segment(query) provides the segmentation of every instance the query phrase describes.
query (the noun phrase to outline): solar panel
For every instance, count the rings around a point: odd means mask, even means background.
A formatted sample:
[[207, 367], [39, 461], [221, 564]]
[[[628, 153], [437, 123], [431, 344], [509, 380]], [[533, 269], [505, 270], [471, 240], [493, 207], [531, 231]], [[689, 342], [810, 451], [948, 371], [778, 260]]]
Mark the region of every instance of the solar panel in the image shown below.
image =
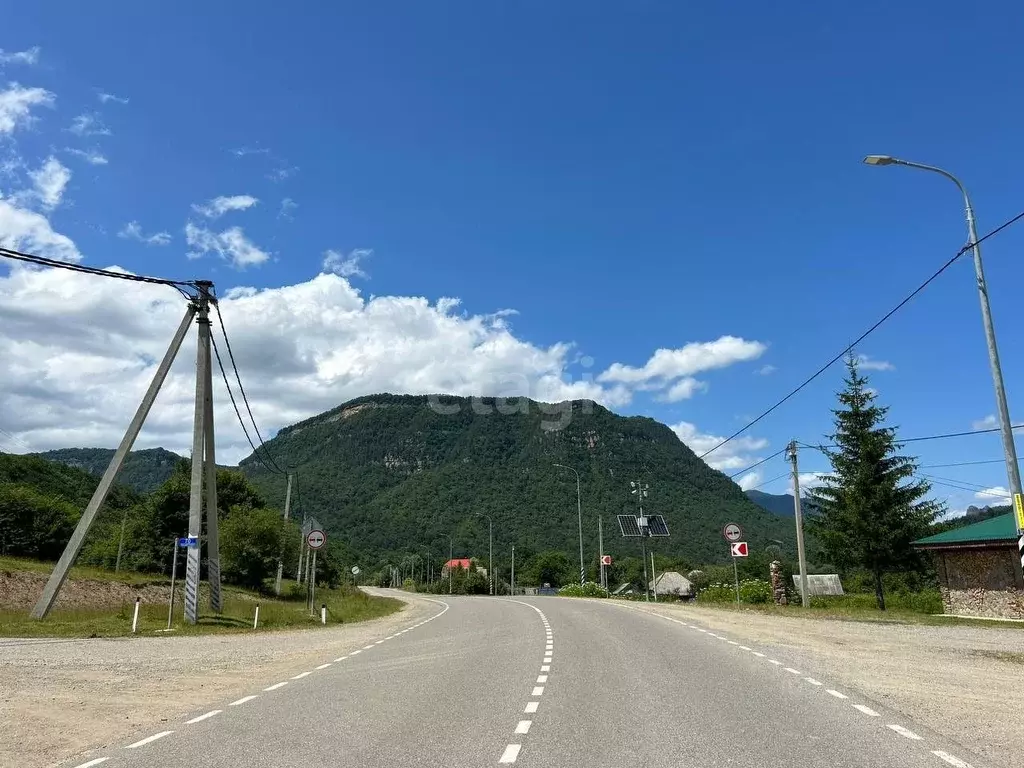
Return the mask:
[[638, 525], [636, 516], [632, 515], [617, 515], [621, 532], [623, 537], [639, 537], [642, 535]]
[[666, 521], [662, 515], [649, 515], [648, 519], [649, 535], [653, 537], [666, 537], [670, 536]]

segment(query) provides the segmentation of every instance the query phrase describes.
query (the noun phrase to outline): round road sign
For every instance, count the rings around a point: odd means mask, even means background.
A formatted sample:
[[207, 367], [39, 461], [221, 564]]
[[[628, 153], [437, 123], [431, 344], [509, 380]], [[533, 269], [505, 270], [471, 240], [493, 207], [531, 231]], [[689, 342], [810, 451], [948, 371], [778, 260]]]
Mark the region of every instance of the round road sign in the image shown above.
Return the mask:
[[314, 529], [307, 535], [306, 540], [309, 547], [315, 550], [322, 548], [326, 542], [327, 537], [324, 530]]
[[357, 566], [353, 566], [351, 569], [352, 574], [355, 575], [359, 575], [361, 569]]
[[728, 523], [723, 528], [722, 532], [725, 539], [730, 542], [735, 542], [740, 540], [743, 536], [743, 532], [740, 526], [734, 523]]

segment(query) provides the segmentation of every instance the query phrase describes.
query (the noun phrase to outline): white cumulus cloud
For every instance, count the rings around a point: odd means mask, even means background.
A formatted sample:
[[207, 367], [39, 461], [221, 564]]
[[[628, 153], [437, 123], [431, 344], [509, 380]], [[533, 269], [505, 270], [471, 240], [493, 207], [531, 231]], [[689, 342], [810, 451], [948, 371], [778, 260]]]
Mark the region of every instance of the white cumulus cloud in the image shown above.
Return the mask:
[[[759, 460], [754, 453], [768, 447], [767, 439], [744, 436], [740, 436], [727, 443], [710, 454], [704, 460], [710, 467], [721, 470], [737, 470], [750, 465]], [[669, 425], [679, 438], [684, 443], [699, 456], [710, 450], [723, 441], [726, 437], [701, 432], [694, 423], [683, 421], [673, 425]]]
[[21, 52], [10, 52], [0, 49], [0, 64], [15, 64], [34, 65], [38, 62], [41, 50], [39, 46], [34, 46]]
[[55, 95], [45, 89], [36, 87], [28, 88], [20, 86], [17, 82], [11, 82], [5, 90], [0, 90], [0, 135], [11, 134], [16, 130], [29, 126], [33, 121], [32, 109], [39, 106], [53, 106], [55, 99]]
[[82, 257], [73, 241], [68, 237], [55, 231], [46, 217], [40, 213], [22, 208], [10, 200], [0, 199], [0, 246], [59, 260], [78, 262]]
[[989, 506], [1002, 506], [1009, 505], [1011, 498], [1009, 490], [1001, 486], [994, 486], [976, 492], [974, 498], [984, 502]]
[[55, 157], [49, 156], [40, 168], [29, 173], [34, 189], [34, 194], [46, 209], [51, 209], [60, 204], [65, 189], [71, 177], [71, 173], [69, 169], [61, 164]]
[[708, 386], [706, 382], [703, 382], [691, 377], [687, 377], [679, 380], [669, 387], [659, 399], [669, 402], [677, 402], [682, 400], [689, 399], [696, 393], [706, 391]]
[[982, 419], [973, 421], [971, 427], [975, 430], [992, 429], [998, 427], [999, 423], [995, 415], [989, 414]]
[[759, 375], [766, 376], [776, 372], [777, 369], [776, 366], [770, 364], [766, 364], [755, 371]]
[[124, 97], [120, 97], [111, 93], [100, 90], [97, 90], [97, 97], [100, 102], [104, 104], [111, 102], [126, 105], [129, 103], [129, 99]]
[[245, 210], [255, 205], [259, 202], [257, 198], [249, 195], [235, 195], [233, 196], [219, 196], [204, 204], [193, 204], [192, 208], [197, 212], [208, 218], [215, 219], [230, 211], [236, 211]]
[[210, 253], [216, 254], [236, 268], [241, 268], [262, 264], [270, 258], [270, 254], [262, 250], [245, 237], [243, 230], [236, 226], [218, 233], [188, 222], [185, 229], [186, 241], [191, 250], [187, 255], [190, 258], [199, 258]]
[[124, 226], [118, 233], [118, 237], [125, 239], [134, 240], [150, 245], [162, 246], [167, 245], [171, 242], [172, 238], [168, 232], [158, 232], [151, 235], [145, 235], [142, 230], [141, 225], [136, 221], [131, 221]]
[[755, 470], [744, 475], [737, 480], [737, 483], [743, 491], [747, 491], [758, 486], [761, 482], [762, 476], [760, 472]]
[[342, 277], [355, 277], [368, 278], [367, 273], [361, 268], [361, 262], [372, 255], [372, 249], [353, 249], [347, 255], [339, 251], [333, 250], [325, 250], [322, 266], [323, 271], [336, 274]]
[[[629, 397], [625, 390], [569, 377], [568, 369], [576, 355], [572, 344], [538, 346], [518, 338], [493, 318], [457, 312], [458, 301], [404, 296], [364, 296], [342, 277], [322, 273], [307, 282], [275, 288], [238, 288], [221, 292], [220, 307], [249, 399], [264, 436], [354, 397], [379, 392], [505, 396], [524, 395], [550, 403], [586, 397], [611, 406]], [[96, 278], [58, 270], [14, 269], [0, 281], [0, 407], [6, 430], [38, 451], [65, 446], [116, 446], [186, 308], [180, 295], [165, 287]], [[136, 445], [141, 448], [159, 445], [188, 455], [194, 394], [195, 339], [189, 335]], [[233, 463], [250, 452], [218, 375], [214, 375], [218, 460]]]
[[691, 342], [678, 349], [658, 349], [644, 366], [638, 368], [616, 362], [599, 376], [599, 381], [632, 384], [645, 382], [655, 379], [669, 380], [731, 365], [738, 362], [756, 359], [768, 348], [763, 343], [730, 336], [724, 336], [710, 342]]

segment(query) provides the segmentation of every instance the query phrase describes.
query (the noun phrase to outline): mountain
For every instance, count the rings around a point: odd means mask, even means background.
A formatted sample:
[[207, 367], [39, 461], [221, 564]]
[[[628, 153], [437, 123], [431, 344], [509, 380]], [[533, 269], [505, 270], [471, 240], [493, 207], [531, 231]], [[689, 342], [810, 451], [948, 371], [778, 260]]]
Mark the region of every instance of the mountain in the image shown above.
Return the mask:
[[794, 515], [794, 498], [792, 494], [770, 494], [755, 490], [750, 490], [745, 492], [746, 496], [755, 504], [761, 508], [775, 515], [793, 517]]
[[[126, 459], [117, 479], [119, 483], [123, 484], [141, 493], [147, 493], [153, 491], [170, 477], [177, 462], [183, 460], [181, 456], [161, 448], [154, 448], [130, 452]], [[48, 451], [32, 455], [67, 466], [78, 468], [98, 477], [102, 476], [115, 452], [115, 449], [99, 448], [67, 448]]]
[[[630, 495], [630, 480], [650, 484], [644, 511], [665, 516], [672, 536], [653, 540], [657, 553], [702, 563], [729, 561], [728, 549], [720, 533], [725, 522], [741, 523], [753, 551], [778, 540], [786, 550], [792, 550], [792, 525], [754, 505], [734, 482], [699, 459], [668, 427], [647, 417], [622, 417], [588, 400], [549, 404], [529, 400], [380, 394], [358, 398], [280, 431], [266, 446], [277, 465], [298, 467], [293, 492], [293, 515], [314, 515], [334, 538], [364, 554], [404, 551], [447, 555], [452, 534], [454, 556], [481, 556], [487, 553], [487, 520], [474, 515], [492, 515], [494, 526], [494, 550], [503, 563], [514, 543], [517, 559], [548, 548], [578, 553], [576, 479], [572, 471], [551, 466], [560, 462], [580, 472], [586, 560], [596, 561], [599, 515], [604, 523], [605, 551], [615, 556], [636, 556], [640, 542], [621, 537], [615, 515], [636, 512], [636, 497]], [[286, 480], [250, 456], [239, 465], [273, 505], [283, 506]]]

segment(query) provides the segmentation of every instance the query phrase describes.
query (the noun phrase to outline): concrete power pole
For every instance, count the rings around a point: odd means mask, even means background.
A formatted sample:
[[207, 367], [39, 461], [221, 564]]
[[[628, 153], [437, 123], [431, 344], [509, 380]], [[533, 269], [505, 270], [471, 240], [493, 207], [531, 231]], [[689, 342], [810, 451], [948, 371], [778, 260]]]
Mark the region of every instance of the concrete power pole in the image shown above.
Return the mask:
[[600, 575], [599, 577], [601, 585], [603, 588], [607, 589], [607, 585], [605, 567], [603, 560], [604, 556], [603, 545], [603, 527], [602, 518], [600, 515], [598, 519], [599, 527], [599, 571]]
[[[284, 521], [289, 520], [290, 510], [290, 505], [292, 486], [292, 473], [288, 473], [287, 478], [286, 495], [283, 516]], [[275, 585], [275, 594], [279, 596], [281, 593], [283, 573], [283, 551], [279, 557]], [[282, 550], [285, 547], [282, 541]]]
[[[208, 303], [212, 282], [196, 283], [200, 290], [200, 296], [190, 300], [184, 316], [169, 345], [140, 404], [85, 510], [31, 613], [32, 618], [41, 619], [47, 615], [55, 602], [71, 568], [100, 509], [104, 503], [152, 407], [204, 297]], [[204, 404], [200, 400], [199, 408]]]
[[810, 598], [808, 590], [807, 571], [804, 544], [803, 527], [797, 453], [797, 441], [792, 439], [787, 448], [792, 468], [792, 475], [794, 490], [794, 510], [796, 530], [802, 604], [804, 608], [808, 608], [810, 604]]

